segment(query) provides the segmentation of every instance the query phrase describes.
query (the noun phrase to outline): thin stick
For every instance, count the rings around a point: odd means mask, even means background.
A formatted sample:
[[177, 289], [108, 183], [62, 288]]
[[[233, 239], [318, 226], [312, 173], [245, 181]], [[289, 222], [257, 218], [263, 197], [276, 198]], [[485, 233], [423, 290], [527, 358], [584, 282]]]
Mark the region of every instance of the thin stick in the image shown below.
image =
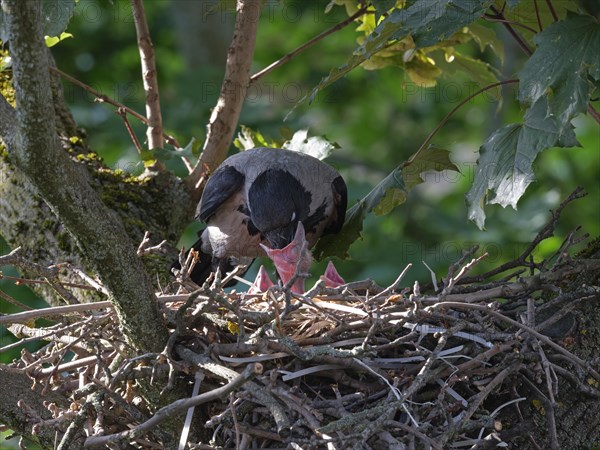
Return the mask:
[[[30, 311], [35, 309], [24, 304], [13, 298], [1, 290], [0, 291], [0, 298], [2, 298], [9, 303], [23, 310]], [[0, 276], [0, 279], [4, 277]]]
[[494, 12], [496, 16], [502, 23], [506, 29], [511, 35], [515, 40], [521, 49], [530, 57], [533, 53], [533, 52], [528, 46], [524, 40], [514, 29], [509, 21], [506, 20], [502, 12], [497, 10], [493, 5], [489, 8]]
[[137, 151], [138, 155], [142, 156], [142, 147], [127, 117], [126, 111], [122, 108], [118, 108], [116, 112], [118, 115], [122, 117], [125, 127]]
[[250, 85], [262, 77], [270, 73], [274, 70], [292, 59], [304, 51], [308, 49], [329, 35], [342, 29], [367, 12], [367, 7], [363, 7], [354, 14], [338, 24], [314, 37], [270, 65], [256, 73], [250, 77]]
[[505, 23], [520, 27], [529, 31], [535, 34], [537, 34], [536, 30], [522, 23], [509, 20], [497, 17], [497, 16], [486, 14], [484, 14], [483, 19], [490, 22], [496, 22]]
[[[95, 96], [97, 101], [101, 103], [107, 103], [118, 108], [123, 108], [128, 113], [146, 125], [149, 124], [148, 119], [134, 110], [98, 91], [70, 75], [55, 67], [50, 66], [49, 70], [60, 76], [75, 85], [81, 88]], [[163, 133], [163, 138], [171, 145], [177, 148], [181, 148], [177, 140], [173, 136]]]
[[452, 116], [456, 111], [469, 101], [480, 94], [486, 91], [499, 86], [509, 84], [517, 83], [520, 81], [517, 79], [509, 79], [489, 85], [477, 91], [464, 99], [447, 114], [442, 120], [427, 137], [421, 145], [417, 151], [408, 161], [404, 163], [404, 166], [408, 165], [419, 156], [419, 155], [426, 147], [431, 141], [435, 135], [445, 124]]
[[555, 343], [548, 337], [542, 334], [530, 327], [524, 324], [518, 322], [494, 310], [486, 305], [482, 305], [469, 303], [451, 302], [442, 302], [428, 307], [425, 309], [436, 309], [442, 307], [446, 307], [462, 309], [472, 309], [482, 311], [512, 325], [526, 331], [540, 340], [540, 341], [556, 350], [564, 355], [572, 362], [580, 366], [590, 373], [596, 380], [600, 381], [600, 374], [587, 363], [561, 346]]
[[12, 314], [0, 316], [0, 324], [19, 323], [25, 322], [34, 319], [45, 317], [51, 317], [70, 313], [87, 311], [114, 307], [110, 301], [102, 301], [91, 303], [77, 304], [61, 306], [45, 308], [28, 311]]
[[538, 23], [538, 27], [540, 32], [543, 31], [543, 26], [540, 15], [539, 8], [537, 2], [537, 0], [533, 0], [535, 10], [536, 14], [537, 21]]
[[527, 264], [526, 259], [538, 245], [542, 241], [553, 236], [555, 226], [564, 208], [572, 201], [588, 195], [579, 185], [555, 210], [550, 210], [551, 218], [546, 224], [538, 233], [534, 239], [521, 255], [516, 259], [503, 264], [481, 275], [470, 277], [466, 277], [461, 280], [463, 284], [475, 282], [479, 282], [512, 268]]
[[558, 16], [554, 7], [551, 1], [552, 0], [546, 0], [546, 2], [551, 13], [553, 17], [555, 22], [559, 20]]

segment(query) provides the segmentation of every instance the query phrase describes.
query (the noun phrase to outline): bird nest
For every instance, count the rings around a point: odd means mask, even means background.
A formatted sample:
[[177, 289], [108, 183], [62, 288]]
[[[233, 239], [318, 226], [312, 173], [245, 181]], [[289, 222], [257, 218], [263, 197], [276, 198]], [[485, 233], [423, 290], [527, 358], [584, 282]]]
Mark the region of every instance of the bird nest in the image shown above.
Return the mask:
[[[158, 296], [160, 307], [172, 333], [162, 354], [129, 355], [112, 309], [82, 314], [69, 322], [46, 330], [52, 343], [32, 355], [25, 350], [13, 366], [26, 372], [45, 391], [61, 392], [69, 405], [47, 404], [53, 418], [45, 419], [22, 402], [33, 428], [55, 428], [64, 449], [85, 431], [85, 447], [116, 448], [165, 448], [175, 424], [181, 449], [237, 448], [325, 449], [484, 448], [509, 445], [506, 430], [518, 428], [523, 405], [532, 401], [528, 393], [535, 389], [546, 415], [547, 444], [558, 445], [552, 407], [557, 393], [557, 373], [589, 393], [600, 380], [597, 368], [568, 351], [575, 321], [569, 319], [570, 307], [587, 296], [564, 295], [560, 290], [565, 280], [587, 270], [600, 270], [599, 260], [571, 260], [565, 251], [580, 239], [573, 232], [553, 258], [535, 263], [529, 257], [538, 243], [551, 235], [559, 213], [554, 213], [552, 219], [520, 257], [484, 275], [469, 277], [468, 272], [482, 259], [473, 248], [451, 267], [439, 285], [402, 287], [405, 270], [387, 289], [367, 280], [328, 289], [319, 283], [303, 296], [277, 286], [258, 294], [225, 292], [218, 281], [199, 288], [183, 281], [178, 293]], [[162, 410], [150, 412], [140, 386], [153, 387], [166, 398], [187, 382], [188, 397], [164, 401]], [[10, 326], [12, 333], [31, 334], [23, 324]], [[548, 286], [556, 287], [554, 294], [548, 295]], [[65, 363], [68, 353], [77, 355]]]

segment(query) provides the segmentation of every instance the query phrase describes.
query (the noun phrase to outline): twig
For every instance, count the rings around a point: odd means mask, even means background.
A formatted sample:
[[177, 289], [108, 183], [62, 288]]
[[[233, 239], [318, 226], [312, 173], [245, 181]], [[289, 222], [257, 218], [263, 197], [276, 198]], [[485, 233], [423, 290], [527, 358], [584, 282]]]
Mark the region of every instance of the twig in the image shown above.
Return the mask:
[[[90, 86], [82, 82], [70, 75], [55, 67], [50, 66], [49, 70], [55, 73], [75, 85], [80, 87], [94, 96], [99, 103], [107, 103], [118, 108], [123, 108], [128, 113], [146, 125], [149, 124], [148, 120], [143, 115], [108, 96], [96, 90]], [[163, 133], [163, 138], [171, 145], [177, 148], [181, 148], [177, 140], [172, 136]]]
[[[0, 290], [0, 298], [2, 298], [9, 303], [21, 309], [26, 311], [30, 311], [34, 309], [35, 308], [29, 307], [30, 306], [24, 304], [13, 298], [4, 292], [5, 291]], [[7, 277], [3, 277], [1, 271], [0, 274], [0, 279], [5, 278]]]
[[439, 307], [448, 307], [462, 309], [473, 309], [482, 311], [512, 325], [516, 327], [524, 330], [536, 337], [542, 342], [556, 350], [565, 356], [572, 362], [580, 366], [592, 375], [596, 380], [600, 381], [600, 374], [585, 361], [581, 359], [561, 346], [555, 343], [549, 338], [524, 324], [518, 322], [496, 311], [485, 305], [467, 303], [449, 302], [439, 302], [441, 303], [429, 306], [425, 309], [436, 309]]
[[177, 311], [175, 320], [176, 324], [176, 328], [170, 335], [164, 350], [162, 351], [161, 355], [164, 356], [169, 366], [169, 376], [167, 385], [164, 388], [161, 393], [162, 396], [167, 391], [173, 388], [175, 376], [175, 369], [172, 361], [171, 352], [177, 340], [185, 332], [185, 324], [184, 315], [188, 308], [192, 306], [197, 297], [204, 293], [204, 289], [198, 289], [189, 296], [187, 300]]
[[537, 387], [534, 383], [525, 376], [521, 377], [524, 379], [529, 387], [539, 399], [543, 406], [545, 414], [550, 441], [550, 449], [554, 450], [558, 450], [562, 447], [559, 445], [557, 433], [555, 413], [554, 414], [555, 409], [553, 404]]
[[[71, 292], [67, 290], [58, 278], [58, 267], [56, 266], [44, 267], [38, 264], [31, 262], [19, 255], [22, 247], [18, 247], [6, 255], [0, 256], [0, 265], [13, 265], [26, 271], [32, 272], [44, 278], [46, 283], [50, 286], [64, 299], [66, 303], [73, 304], [79, 303], [77, 299]], [[0, 278], [4, 277], [0, 272]]]
[[280, 66], [288, 62], [299, 54], [308, 49], [329, 35], [342, 29], [366, 13], [368, 8], [367, 7], [363, 7], [354, 14], [336, 25], [314, 37], [281, 58], [250, 77], [250, 85], [262, 77], [270, 73]]
[[[195, 406], [193, 406], [188, 409], [179, 443], [178, 450], [184, 450], [187, 444], [190, 430]], [[197, 371], [195, 377], [195, 381], [191, 397], [197, 396], [204, 377], [203, 371]]]
[[127, 117], [126, 111], [122, 108], [118, 108], [115, 113], [120, 116], [123, 120], [126, 129], [136, 149], [137, 153], [141, 156], [143, 152], [142, 147]]
[[505, 19], [497, 16], [496, 15], [484, 14], [483, 19], [490, 22], [497, 22], [509, 24], [520, 27], [535, 34], [537, 34], [537, 30], [534, 29], [522, 23]]
[[563, 200], [556, 210], [550, 210], [551, 218], [546, 224], [538, 233], [534, 239], [519, 257], [481, 275], [477, 276], [462, 278], [461, 283], [467, 283], [480, 282], [502, 272], [512, 268], [527, 264], [527, 259], [540, 242], [548, 238], [553, 236], [555, 226], [564, 208], [571, 202], [588, 195], [579, 185], [567, 198]]
[[374, 296], [371, 300], [373, 301], [379, 298], [395, 291], [400, 284], [402, 280], [405, 276], [409, 269], [412, 268], [412, 263], [408, 263], [407, 265], [393, 283], [380, 293]]
[[83, 447], [87, 448], [104, 446], [114, 443], [133, 438], [138, 437], [150, 431], [164, 421], [187, 410], [191, 407], [196, 406], [225, 397], [240, 387], [249, 380], [262, 373], [262, 365], [258, 363], [254, 363], [247, 366], [244, 371], [226, 385], [208, 392], [188, 398], [176, 401], [169, 405], [158, 410], [151, 419], [129, 430], [105, 436], [92, 436], [86, 439]]
[[587, 108], [587, 110], [590, 115], [596, 122], [600, 124], [600, 113], [596, 111], [593, 105], [589, 104]]
[[518, 83], [519, 79], [509, 79], [486, 86], [483, 88], [470, 95], [457, 104], [436, 126], [427, 137], [416, 152], [402, 165], [406, 166], [412, 163], [413, 160], [417, 159], [421, 152], [424, 151], [435, 135], [445, 124], [452, 116], [456, 111], [473, 98], [486, 91], [502, 85]]
[[389, 428], [396, 427], [413, 435], [424, 443], [430, 446], [434, 449], [439, 450], [443, 450], [443, 447], [438, 443], [425, 434], [421, 432], [417, 429], [401, 422], [393, 420], [384, 420], [384, 425]]
[[147, 246], [150, 242], [150, 235], [149, 231], [146, 231], [137, 251], [138, 256], [141, 256], [153, 253], [165, 252], [164, 246], [165, 246], [168, 240], [163, 240], [158, 244], [154, 246]]
[[543, 26], [540, 15], [539, 8], [537, 2], [537, 0], [533, 0], [535, 12], [539, 30], [540, 32], [543, 31]]
[[551, 1], [552, 0], [546, 0], [546, 2], [555, 22], [559, 20], [559, 18], [553, 5]]
[[[148, 128], [147, 133], [148, 147], [150, 150], [163, 148], [162, 129], [162, 118], [161, 114], [155, 55], [142, 0], [130, 0], [137, 37], [137, 42], [140, 55], [144, 89], [146, 98], [146, 115], [148, 119]], [[164, 171], [164, 165], [160, 164], [156, 167]]]
[[0, 324], [17, 323], [26, 322], [33, 319], [54, 317], [76, 312], [81, 312], [109, 308], [114, 307], [110, 301], [102, 301], [100, 302], [78, 304], [52, 307], [39, 309], [23, 312], [5, 315], [0, 315]]
[[[478, 263], [484, 258], [488, 256], [487, 252], [481, 256], [471, 260], [467, 265], [463, 265], [467, 259], [471, 257], [478, 250], [479, 246], [476, 245], [464, 252], [460, 259], [449, 267], [447, 276], [444, 280], [444, 287], [441, 294], [443, 296], [450, 294], [458, 281]], [[454, 275], [460, 267], [459, 273], [455, 276]]]
[[244, 102], [249, 81], [251, 65], [253, 57], [261, 5], [261, 0], [237, 0], [237, 15], [233, 37], [228, 52], [224, 78], [217, 104], [212, 112], [202, 153], [187, 181], [197, 201], [201, 197], [200, 181], [206, 178], [226, 157], [239, 117]]
[[507, 21], [502, 12], [497, 10], [495, 6], [491, 5], [490, 8], [495, 14], [495, 16], [503, 25], [506, 29], [511, 35], [523, 51], [527, 56], [532, 56], [533, 52], [528, 46], [524, 40], [514, 29], [509, 21]]

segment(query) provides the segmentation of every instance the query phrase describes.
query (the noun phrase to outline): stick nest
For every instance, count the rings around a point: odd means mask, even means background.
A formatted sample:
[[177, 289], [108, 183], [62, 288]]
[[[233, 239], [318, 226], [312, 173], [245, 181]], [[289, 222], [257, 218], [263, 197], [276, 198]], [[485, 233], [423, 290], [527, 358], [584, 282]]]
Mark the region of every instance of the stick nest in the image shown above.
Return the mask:
[[[571, 311], [580, 301], [598, 297], [597, 287], [583, 286], [575, 292], [563, 290], [566, 282], [584, 272], [600, 269], [599, 260], [570, 260], [565, 251], [579, 239], [572, 233], [554, 257], [535, 264], [529, 257], [537, 244], [552, 233], [556, 215], [521, 257], [487, 274], [470, 278], [466, 275], [479, 260], [474, 249], [450, 267], [439, 286], [402, 288], [402, 274], [391, 287], [383, 288], [370, 281], [354, 282], [331, 290], [318, 285], [301, 297], [276, 286], [263, 294], [226, 293], [218, 282], [198, 288], [183, 281], [177, 294], [159, 295], [159, 304], [172, 333], [163, 353], [131, 356], [111, 308], [71, 315], [54, 327], [34, 330], [51, 343], [32, 354], [23, 349], [21, 359], [12, 363], [46, 391], [62, 392], [65, 404], [47, 404], [53, 419], [42, 419], [39, 413], [21, 404], [34, 428], [53, 427], [65, 449], [81, 434], [86, 447], [111, 448], [165, 448], [168, 442], [187, 441], [187, 448], [391, 449], [420, 448], [488, 448], [512, 444], [522, 418], [522, 407], [536, 405], [548, 433], [540, 447], [558, 445], [553, 412], [558, 389], [557, 374], [565, 376], [586, 395], [598, 396], [598, 367], [568, 351], [577, 335]], [[152, 411], [140, 391], [142, 385], [154, 387], [165, 398], [176, 392], [178, 401], [165, 401], [163, 409]], [[27, 326], [14, 324], [9, 328], [22, 336], [33, 333]], [[527, 436], [527, 429], [516, 436]]]

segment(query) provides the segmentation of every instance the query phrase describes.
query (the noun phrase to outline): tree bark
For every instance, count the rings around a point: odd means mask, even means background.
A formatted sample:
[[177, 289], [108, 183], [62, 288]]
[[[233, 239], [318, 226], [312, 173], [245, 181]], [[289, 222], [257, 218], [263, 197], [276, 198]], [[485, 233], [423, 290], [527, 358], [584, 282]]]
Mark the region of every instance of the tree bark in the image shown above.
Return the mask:
[[84, 168], [72, 162], [61, 147], [57, 131], [42, 25], [41, 7], [38, 2], [21, 2], [13, 0], [3, 0], [2, 6], [7, 26], [13, 61], [13, 73], [17, 108], [14, 112], [4, 98], [0, 99], [3, 126], [1, 132], [12, 162], [25, 176], [74, 238], [77, 245], [110, 291], [125, 335], [134, 348], [144, 351], [160, 351], [166, 342], [167, 334], [159, 316], [150, 279], [119, 217], [103, 203], [91, 186], [92, 180]]

